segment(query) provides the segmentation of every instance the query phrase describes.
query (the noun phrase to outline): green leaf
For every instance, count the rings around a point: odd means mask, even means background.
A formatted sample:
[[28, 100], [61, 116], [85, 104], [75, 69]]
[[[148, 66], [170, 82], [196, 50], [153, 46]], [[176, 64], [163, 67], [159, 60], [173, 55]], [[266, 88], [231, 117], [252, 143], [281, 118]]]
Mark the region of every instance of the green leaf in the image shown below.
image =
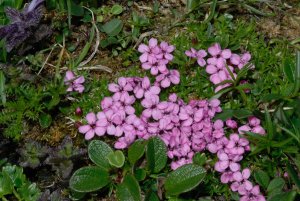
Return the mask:
[[278, 194], [275, 195], [269, 198], [268, 201], [294, 201], [295, 199], [295, 197], [297, 193], [294, 191], [289, 191], [291, 192], [286, 192]]
[[276, 100], [279, 100], [284, 97], [280, 94], [274, 94], [270, 93], [272, 94], [267, 94], [262, 97], [261, 100], [263, 102], [268, 102]]
[[142, 200], [141, 197], [141, 193], [139, 185], [136, 179], [131, 175], [126, 175], [122, 183], [117, 186], [116, 192], [117, 198], [121, 201], [138, 201]]
[[279, 178], [274, 178], [269, 184], [267, 188], [267, 190], [269, 193], [275, 190], [277, 191], [278, 190], [282, 190], [282, 189], [285, 184], [285, 183], [284, 179], [277, 177]]
[[146, 143], [144, 140], [139, 140], [135, 141], [129, 148], [128, 151], [128, 159], [131, 164], [134, 164], [144, 155]]
[[0, 71], [0, 97], [3, 105], [5, 105], [6, 101], [5, 85], [5, 77], [3, 71]]
[[233, 115], [235, 117], [238, 119], [242, 119], [248, 117], [252, 115], [252, 112], [246, 109], [237, 109], [239, 110], [234, 110]]
[[186, 3], [187, 9], [187, 11], [190, 12], [194, 10], [200, 5], [201, 5], [201, 0], [187, 0], [187, 5]]
[[271, 139], [269, 140], [273, 139], [274, 133], [274, 127], [273, 122], [271, 118], [271, 116], [267, 108], [267, 106], [265, 106], [265, 110], [264, 108], [265, 114], [266, 125], [267, 131], [267, 135], [268, 139]]
[[94, 140], [90, 142], [88, 146], [88, 153], [89, 157], [96, 165], [105, 169], [109, 169], [111, 167], [107, 158], [108, 154], [113, 153], [113, 151], [109, 145], [102, 141], [98, 140]]
[[146, 150], [146, 156], [148, 168], [152, 173], [157, 173], [162, 170], [165, 166], [167, 162], [167, 148], [163, 141], [159, 138], [157, 137], [153, 137], [155, 138], [151, 138], [148, 142]]
[[135, 178], [139, 181], [141, 181], [145, 179], [146, 177], [146, 171], [144, 169], [140, 168], [141, 169], [136, 169], [134, 173]]
[[109, 153], [107, 156], [107, 158], [110, 164], [111, 165], [115, 167], [120, 168], [124, 165], [125, 159], [125, 157], [122, 151], [118, 150], [117, 151]]
[[294, 93], [292, 94], [296, 95], [299, 91], [300, 87], [300, 51], [297, 51], [296, 58], [296, 63], [295, 74], [294, 78], [295, 76], [294, 89]]
[[211, 4], [209, 16], [205, 19], [204, 23], [208, 23], [214, 18], [215, 14], [216, 6], [218, 1], [216, 0], [212, 0], [212, 4]]
[[121, 20], [114, 18], [116, 19], [113, 19], [106, 23], [102, 26], [103, 31], [110, 36], [115, 36], [119, 34], [122, 29], [123, 25], [123, 22]]
[[22, 186], [25, 182], [26, 184], [26, 177], [23, 173], [23, 169], [14, 165], [12, 166], [7, 166], [3, 167], [3, 173], [5, 172], [10, 177], [12, 181], [14, 186], [18, 188]]
[[77, 170], [74, 173], [70, 179], [69, 183], [72, 190], [79, 192], [92, 192], [100, 189], [107, 185], [110, 181], [109, 177], [109, 173], [104, 169], [99, 167], [93, 166], [87, 166], [89, 167], [84, 167]]
[[7, 52], [4, 39], [2, 40], [0, 40], [0, 61], [6, 63], [7, 59]]
[[187, 192], [198, 186], [200, 182], [205, 178], [206, 173], [205, 169], [200, 166], [192, 164], [189, 164], [182, 166], [169, 174], [165, 182], [165, 189], [168, 195], [177, 195], [182, 193]]
[[200, 152], [196, 153], [193, 157], [193, 163], [198, 165], [201, 166], [205, 164], [207, 160], [207, 158], [204, 153], [201, 153]]
[[95, 33], [95, 28], [94, 25], [91, 29], [89, 41], [87, 42], [77, 58], [74, 64], [75, 67], [77, 67], [83, 60], [87, 55], [90, 49], [92, 43], [94, 39]]
[[123, 7], [121, 5], [115, 4], [113, 7], [112, 5], [111, 12], [113, 15], [118, 15], [122, 13], [123, 11]]
[[4, 195], [11, 194], [13, 190], [13, 182], [7, 173], [5, 172], [1, 173], [0, 171], [0, 198], [4, 196]]
[[215, 118], [213, 119], [220, 119], [224, 121], [226, 121], [228, 119], [233, 117], [234, 111], [235, 110], [229, 109], [225, 109], [220, 113], [216, 114]]
[[27, 184], [22, 186], [22, 187], [18, 189], [18, 192], [20, 196], [20, 197], [24, 198], [21, 200], [27, 201], [31, 201], [38, 200], [41, 194], [41, 193], [36, 184], [34, 183], [31, 184], [27, 183]]
[[283, 66], [283, 70], [288, 81], [292, 83], [294, 83], [295, 79], [294, 74], [294, 64], [288, 59], [284, 59]]
[[83, 193], [71, 190], [70, 194], [69, 195], [70, 197], [68, 198], [72, 198], [70, 199], [75, 201], [76, 200], [81, 200], [85, 197], [86, 193]]
[[296, 185], [299, 190], [300, 188], [300, 179], [298, 175], [298, 173], [292, 166], [288, 161], [287, 166], [287, 170], [288, 174]]
[[52, 122], [52, 118], [51, 115], [43, 113], [42, 113], [39, 118], [39, 122], [41, 127], [44, 128], [46, 128], [50, 126]]
[[257, 183], [261, 186], [266, 189], [267, 188], [270, 181], [270, 179], [267, 173], [261, 170], [256, 170], [258, 171], [254, 172], [254, 177]]
[[74, 3], [74, 1], [71, 1], [71, 10], [70, 10], [72, 15], [77, 16], [83, 16], [84, 12], [84, 11], [83, 7]]
[[156, 193], [151, 190], [146, 194], [145, 199], [144, 201], [160, 201], [160, 200]]

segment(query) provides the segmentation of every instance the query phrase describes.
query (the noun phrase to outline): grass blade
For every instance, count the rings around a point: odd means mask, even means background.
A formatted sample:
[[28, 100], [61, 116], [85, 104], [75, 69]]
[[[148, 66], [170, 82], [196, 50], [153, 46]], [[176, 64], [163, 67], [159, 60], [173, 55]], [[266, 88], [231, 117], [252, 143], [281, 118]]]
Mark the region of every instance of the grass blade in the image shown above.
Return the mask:
[[278, 127], [284, 131], [292, 137], [300, 144], [300, 140], [299, 136], [298, 136], [294, 133], [288, 129], [284, 127], [278, 125]]
[[208, 17], [204, 22], [205, 23], [209, 23], [213, 18], [215, 14], [216, 4], [217, 6], [217, 0], [213, 0], [212, 5], [211, 3], [210, 13]]
[[296, 61], [295, 76], [294, 90], [293, 94], [296, 95], [297, 95], [298, 91], [299, 93], [300, 85], [300, 51], [297, 51], [296, 57]]
[[5, 77], [2, 71], [0, 71], [0, 94], [1, 100], [3, 105], [5, 105], [6, 101], [5, 86]]
[[75, 67], [77, 67], [80, 63], [86, 56], [90, 48], [95, 35], [95, 29], [93, 25], [90, 36], [90, 38], [88, 42], [84, 47], [78, 58], [75, 63]]
[[271, 117], [269, 112], [267, 108], [267, 106], [265, 106], [265, 117], [266, 121], [267, 135], [269, 139], [269, 140], [273, 139], [274, 131], [274, 125], [273, 125]]

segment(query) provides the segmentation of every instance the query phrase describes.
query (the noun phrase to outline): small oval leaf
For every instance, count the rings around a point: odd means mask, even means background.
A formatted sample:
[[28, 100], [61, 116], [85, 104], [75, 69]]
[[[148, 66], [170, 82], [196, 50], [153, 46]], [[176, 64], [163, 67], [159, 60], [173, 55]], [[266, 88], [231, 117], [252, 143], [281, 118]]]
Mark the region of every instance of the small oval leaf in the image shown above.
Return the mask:
[[110, 36], [115, 36], [119, 34], [122, 29], [123, 25], [123, 22], [119, 19], [113, 19], [103, 25], [102, 28], [104, 32]]
[[159, 138], [157, 137], [153, 137], [155, 138], [152, 138], [148, 141], [146, 154], [148, 169], [153, 173], [157, 173], [162, 170], [165, 166], [167, 162], [167, 150], [166, 146], [163, 141]]
[[122, 183], [117, 186], [116, 192], [117, 198], [121, 201], [141, 201], [141, 193], [139, 185], [136, 179], [131, 175], [126, 175]]
[[113, 5], [111, 9], [111, 13], [114, 15], [118, 15], [122, 13], [123, 11], [123, 7], [120, 5], [117, 4]]
[[88, 146], [88, 153], [89, 157], [97, 166], [102, 167], [109, 170], [110, 166], [109, 162], [107, 158], [108, 154], [113, 153], [113, 151], [109, 145], [102, 141], [98, 140], [92, 140]]
[[107, 157], [108, 160], [111, 165], [115, 167], [120, 168], [124, 165], [125, 159], [125, 157], [122, 151], [118, 150], [117, 151], [109, 153]]
[[145, 149], [146, 144], [144, 140], [138, 140], [136, 141], [129, 147], [128, 152], [128, 159], [131, 164], [134, 164], [144, 155]]
[[266, 189], [269, 183], [270, 179], [267, 173], [261, 170], [257, 170], [259, 171], [254, 172], [254, 177], [257, 183], [265, 189]]
[[269, 193], [275, 190], [282, 190], [283, 187], [285, 183], [284, 179], [283, 179], [279, 177], [278, 178], [274, 178], [269, 184], [267, 190]]
[[205, 169], [200, 166], [193, 164], [189, 164], [182, 166], [177, 169], [169, 174], [165, 182], [165, 189], [168, 195], [177, 195], [182, 193], [187, 192], [199, 185], [199, 184], [203, 179], [205, 177], [206, 173]]
[[109, 173], [105, 170], [102, 168], [94, 166], [88, 166], [90, 167], [85, 167], [81, 168], [74, 172], [74, 173], [70, 179], [70, 180], [69, 184], [71, 189], [78, 192], [92, 192], [100, 189], [105, 186], [109, 183]]

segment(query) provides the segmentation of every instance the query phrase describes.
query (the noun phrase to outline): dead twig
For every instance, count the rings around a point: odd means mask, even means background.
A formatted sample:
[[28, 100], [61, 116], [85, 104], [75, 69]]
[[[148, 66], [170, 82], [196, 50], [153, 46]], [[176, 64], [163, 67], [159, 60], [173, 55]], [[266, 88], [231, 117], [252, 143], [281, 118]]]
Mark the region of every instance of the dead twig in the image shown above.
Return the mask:
[[[77, 70], [100, 70], [105, 71], [109, 73], [112, 73], [113, 72], [112, 69], [106, 66], [102, 65], [96, 65], [94, 66], [88, 66], [82, 67], [78, 67]], [[62, 67], [61, 70], [68, 70], [68, 67]], [[51, 66], [53, 64], [47, 64]]]
[[95, 20], [94, 14], [93, 11], [88, 8], [84, 6], [82, 7], [90, 11], [92, 15], [92, 24], [96, 32], [96, 42], [93, 53], [84, 61], [82, 61], [79, 65], [79, 67], [81, 67], [85, 65], [91, 61], [97, 52], [98, 50], [98, 48], [100, 44], [100, 33], [96, 25]]
[[55, 44], [51, 49], [50, 53], [47, 55], [46, 59], [43, 64], [41, 68], [37, 74], [38, 75], [41, 73], [48, 61], [52, 53], [58, 44]]
[[146, 32], [142, 34], [141, 34], [136, 43], [133, 47], [134, 50], [141, 42], [142, 42], [144, 38], [158, 33], [158, 31], [148, 31], [150, 32]]

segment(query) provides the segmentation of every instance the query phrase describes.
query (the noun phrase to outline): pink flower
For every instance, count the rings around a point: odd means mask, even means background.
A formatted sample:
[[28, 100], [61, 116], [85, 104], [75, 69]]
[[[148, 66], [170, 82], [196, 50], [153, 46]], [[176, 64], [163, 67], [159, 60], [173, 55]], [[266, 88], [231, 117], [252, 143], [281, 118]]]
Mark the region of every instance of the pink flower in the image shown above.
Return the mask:
[[175, 85], [179, 84], [180, 80], [180, 73], [176, 70], [171, 70], [167, 73], [164, 73], [157, 76], [156, 79], [156, 83], [158, 84], [163, 88], [168, 88], [171, 84], [171, 83]]
[[226, 60], [230, 58], [232, 53], [231, 52], [229, 49], [226, 49], [222, 50], [220, 44], [216, 43], [215, 44], [208, 48], [208, 50], [209, 54], [214, 57], [212, 57], [207, 60], [207, 63], [213, 65], [217, 66], [219, 68], [225, 68]]
[[220, 179], [222, 183], [226, 184], [230, 182], [234, 181], [233, 176], [233, 172], [229, 171], [225, 171], [227, 172], [223, 172], [221, 176], [221, 179]]
[[154, 120], [158, 120], [161, 119], [163, 115], [160, 109], [157, 108], [157, 106], [159, 102], [159, 97], [155, 95], [151, 95], [150, 97], [143, 99], [141, 103], [142, 105], [145, 109], [142, 113], [142, 115], [146, 117], [146, 118], [150, 118], [151, 116]]
[[129, 134], [125, 134], [125, 136], [119, 138], [115, 144], [114, 145], [115, 148], [118, 149], [123, 149], [127, 147], [134, 142], [134, 141], [136, 137], [135, 135]]
[[75, 110], [75, 114], [78, 116], [82, 116], [83, 113], [81, 108], [79, 107], [78, 106]]
[[231, 185], [231, 190], [234, 191], [238, 191], [240, 195], [244, 195], [253, 188], [253, 187], [252, 183], [248, 180], [250, 176], [250, 169], [246, 168], [241, 172], [238, 171], [238, 172], [233, 173], [233, 178], [235, 182], [234, 181]]
[[133, 89], [133, 88], [130, 82], [128, 82], [128, 80], [124, 77], [120, 77], [118, 80], [118, 84], [112, 83], [108, 85], [109, 92], [110, 91], [114, 93], [126, 91], [132, 91]]
[[172, 45], [167, 44], [169, 43], [163, 41], [163, 42], [160, 43], [160, 46], [162, 53], [163, 54], [165, 59], [169, 61], [171, 61], [173, 59], [173, 55], [171, 54], [174, 50], [176, 48]]
[[260, 120], [257, 118], [253, 116], [252, 116], [248, 118], [249, 125], [253, 127], [261, 125], [260, 124]]
[[185, 53], [188, 57], [192, 58], [196, 58], [197, 60], [198, 65], [202, 67], [206, 65], [206, 61], [204, 59], [205, 56], [206, 58], [207, 54], [205, 50], [200, 50], [198, 51], [193, 48], [192, 48], [189, 50], [185, 51]]
[[186, 50], [185, 52], [186, 56], [190, 57], [191, 58], [196, 58], [197, 56], [197, 50], [196, 50], [193, 48], [189, 49], [191, 50]]
[[230, 137], [230, 141], [229, 139], [227, 146], [225, 147], [229, 149], [229, 153], [232, 154], [236, 155], [240, 155], [244, 154], [245, 150], [244, 146], [245, 147], [249, 145], [249, 141], [245, 138], [240, 138], [238, 134], [231, 134]]
[[231, 65], [232, 64], [236, 66], [238, 66], [239, 65], [241, 60], [240, 56], [236, 54], [232, 54], [230, 58]]
[[146, 62], [142, 64], [142, 68], [146, 70], [150, 70], [150, 73], [153, 75], [157, 75], [159, 73], [166, 73], [168, 70], [166, 65], [168, 64], [168, 60], [164, 59], [159, 59], [161, 60], [157, 60]]
[[266, 200], [264, 196], [260, 194], [260, 190], [258, 185], [257, 185], [255, 186], [251, 189], [252, 190], [247, 191], [245, 195], [240, 198], [240, 201], [264, 201]]
[[227, 119], [226, 122], [226, 126], [232, 129], [238, 128], [237, 127], [237, 122], [231, 119]]
[[256, 126], [252, 128], [251, 131], [251, 132], [256, 133], [263, 135], [267, 134], [266, 133], [265, 129], [263, 127], [259, 126]]
[[64, 79], [65, 85], [67, 85], [68, 86], [67, 91], [69, 92], [73, 91], [77, 91], [77, 92], [81, 93], [85, 90], [84, 89], [83, 83], [85, 82], [85, 80], [83, 76], [76, 77], [74, 73], [71, 71], [67, 71]]
[[157, 86], [151, 86], [151, 85], [150, 81], [148, 77], [144, 77], [140, 85], [137, 85], [134, 89], [134, 93], [136, 98], [140, 99], [147, 95], [149, 96], [153, 94], [154, 95], [159, 95], [160, 91], [160, 88]]
[[142, 44], [138, 47], [138, 51], [143, 54], [139, 58], [142, 63], [149, 62], [153, 63], [156, 62], [157, 59], [162, 59], [163, 57], [163, 55], [160, 48], [157, 43], [157, 39], [151, 38], [149, 41], [149, 45]]
[[208, 56], [207, 55], [206, 51], [202, 50], [199, 50], [196, 55], [197, 59], [197, 64], [198, 62], [199, 66], [204, 67], [206, 64], [206, 60], [205, 62], [204, 57]]
[[[251, 59], [251, 55], [247, 52], [242, 55], [239, 63], [238, 66], [239, 69], [243, 68], [250, 60]], [[253, 65], [252, 68], [254, 67]]]
[[96, 115], [95, 114], [91, 112], [86, 115], [86, 119], [88, 123], [89, 124], [81, 126], [78, 128], [80, 133], [85, 134], [85, 139], [88, 140], [92, 139], [93, 138], [95, 134], [99, 136], [105, 135], [104, 134], [106, 130], [105, 127], [107, 122], [100, 120], [102, 121], [97, 121]]
[[247, 124], [245, 125], [244, 125], [238, 128], [239, 135], [240, 134], [244, 134], [246, 132], [251, 131], [251, 129]]

